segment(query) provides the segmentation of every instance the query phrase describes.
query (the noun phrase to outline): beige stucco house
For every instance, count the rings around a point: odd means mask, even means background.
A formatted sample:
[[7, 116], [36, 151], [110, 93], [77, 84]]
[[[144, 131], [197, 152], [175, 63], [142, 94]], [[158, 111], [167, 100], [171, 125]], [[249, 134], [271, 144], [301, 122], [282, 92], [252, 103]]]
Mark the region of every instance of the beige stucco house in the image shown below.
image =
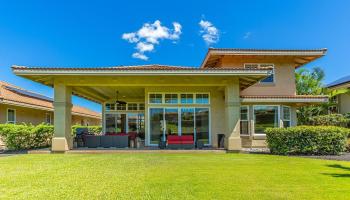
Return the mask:
[[350, 86], [350, 76], [346, 76], [346, 77], [341, 78], [327, 85], [327, 88], [331, 90], [336, 90], [341, 91], [338, 95], [334, 96], [331, 100], [334, 105], [332, 105], [329, 109], [330, 112], [333, 113], [338, 113], [345, 114], [350, 113], [350, 94], [349, 90]]
[[[43, 123], [54, 124], [54, 112], [53, 99], [31, 91], [29, 91], [11, 84], [1, 81], [0, 82], [0, 124], [9, 123], [14, 123], [19, 124], [24, 123], [31, 124], [35, 125]], [[85, 108], [78, 106], [72, 106], [72, 112], [71, 119], [72, 125], [78, 124], [79, 125], [101, 125], [101, 114]]]
[[74, 94], [103, 104], [102, 118], [104, 133], [136, 131], [145, 133], [145, 146], [157, 146], [160, 140], [167, 135], [193, 135], [196, 140], [213, 147], [217, 147], [224, 142], [224, 147], [229, 150], [239, 150], [243, 147], [254, 147], [265, 146], [265, 127], [285, 127], [297, 125], [296, 108], [302, 105], [322, 103], [329, 100], [324, 96], [304, 96], [296, 95], [295, 76], [295, 69], [325, 55], [327, 49], [305, 50], [271, 50], [249, 49], [218, 49], [210, 48], [207, 53], [200, 67], [191, 67], [160, 65], [126, 66], [85, 68], [60, 68], [13, 66], [13, 72], [17, 75], [43, 84], [54, 88], [55, 94], [54, 100], [55, 130], [55, 136], [52, 143], [52, 151], [64, 151], [72, 148], [72, 139], [70, 135], [71, 117], [71, 95]]

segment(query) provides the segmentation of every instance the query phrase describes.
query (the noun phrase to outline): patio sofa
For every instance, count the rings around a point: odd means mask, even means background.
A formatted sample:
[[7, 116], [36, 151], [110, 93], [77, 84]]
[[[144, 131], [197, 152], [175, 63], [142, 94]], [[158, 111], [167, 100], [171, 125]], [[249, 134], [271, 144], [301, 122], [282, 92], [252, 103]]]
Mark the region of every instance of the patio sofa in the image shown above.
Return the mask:
[[122, 148], [126, 148], [130, 145], [129, 144], [128, 134], [125, 134], [119, 133], [117, 134], [108, 134], [100, 136], [92, 135], [85, 135], [84, 139], [85, 141], [85, 146], [89, 148], [93, 148], [102, 147], [107, 148], [111, 147]]
[[195, 147], [194, 142], [194, 137], [191, 135], [184, 135], [180, 136], [174, 135], [168, 135], [167, 138], [167, 148], [172, 149], [191, 149]]

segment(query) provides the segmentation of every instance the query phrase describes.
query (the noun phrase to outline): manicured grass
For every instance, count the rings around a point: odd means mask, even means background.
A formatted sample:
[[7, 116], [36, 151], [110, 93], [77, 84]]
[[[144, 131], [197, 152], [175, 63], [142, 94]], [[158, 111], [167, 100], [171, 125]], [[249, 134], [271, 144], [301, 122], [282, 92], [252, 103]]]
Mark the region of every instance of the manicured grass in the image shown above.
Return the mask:
[[0, 157], [0, 199], [329, 199], [350, 199], [350, 162], [330, 161], [302, 158], [262, 155], [236, 154], [155, 154], [112, 154], [80, 155], [22, 155], [6, 157]]

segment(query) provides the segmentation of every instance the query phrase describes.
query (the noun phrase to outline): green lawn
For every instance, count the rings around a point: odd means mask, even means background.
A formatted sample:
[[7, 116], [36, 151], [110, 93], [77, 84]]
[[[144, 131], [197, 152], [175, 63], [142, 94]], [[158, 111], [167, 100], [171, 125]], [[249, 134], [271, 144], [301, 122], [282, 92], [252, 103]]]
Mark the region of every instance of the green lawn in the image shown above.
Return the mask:
[[303, 199], [350, 199], [350, 162], [330, 161], [302, 158], [262, 155], [239, 154], [116, 154], [64, 155], [60, 154], [44, 155], [22, 155], [6, 157], [0, 157], [0, 199], [183, 199]]

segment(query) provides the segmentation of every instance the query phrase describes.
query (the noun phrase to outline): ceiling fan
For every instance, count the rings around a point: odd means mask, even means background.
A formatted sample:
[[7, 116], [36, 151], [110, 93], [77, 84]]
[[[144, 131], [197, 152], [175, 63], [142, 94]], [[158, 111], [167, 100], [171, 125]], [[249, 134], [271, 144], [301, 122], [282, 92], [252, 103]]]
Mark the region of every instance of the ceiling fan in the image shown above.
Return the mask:
[[124, 104], [122, 105], [128, 104], [124, 101], [120, 101], [119, 98], [119, 91], [116, 91], [116, 104]]

